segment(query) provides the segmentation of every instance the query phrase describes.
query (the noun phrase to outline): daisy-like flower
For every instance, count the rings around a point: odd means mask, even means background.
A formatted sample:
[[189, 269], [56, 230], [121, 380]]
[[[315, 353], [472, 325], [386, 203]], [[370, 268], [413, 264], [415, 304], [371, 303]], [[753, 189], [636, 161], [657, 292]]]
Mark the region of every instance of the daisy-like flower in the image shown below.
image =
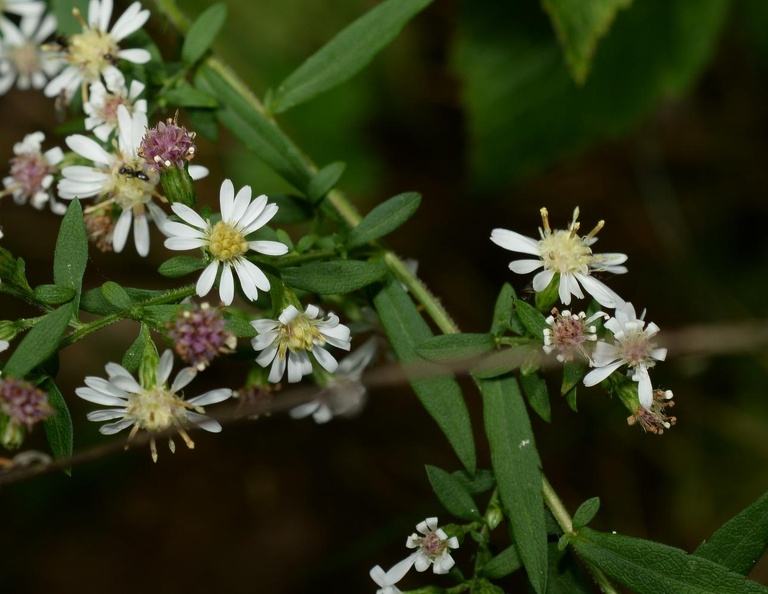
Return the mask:
[[197, 294], [202, 297], [208, 294], [212, 288], [220, 268], [219, 295], [224, 305], [230, 305], [234, 297], [234, 287], [233, 268], [237, 275], [244, 293], [252, 302], [258, 298], [258, 290], [268, 291], [271, 285], [265, 274], [252, 262], [245, 257], [248, 251], [275, 256], [287, 253], [287, 246], [277, 241], [255, 240], [249, 241], [246, 237], [266, 224], [278, 212], [277, 204], [268, 204], [266, 195], [262, 195], [253, 200], [250, 186], [244, 186], [235, 194], [233, 183], [227, 179], [221, 184], [220, 195], [221, 219], [214, 224], [210, 219], [205, 220], [191, 208], [179, 202], [172, 203], [172, 211], [184, 222], [166, 221], [163, 230], [168, 237], [165, 241], [165, 246], [172, 250], [204, 249], [210, 261], [198, 280], [196, 287]]
[[324, 319], [319, 318], [321, 312], [317, 306], [309, 305], [302, 314], [295, 306], [289, 305], [283, 311], [277, 320], [264, 319], [251, 321], [251, 325], [257, 330], [258, 334], [252, 341], [253, 349], [261, 352], [256, 359], [257, 363], [263, 367], [271, 366], [268, 380], [273, 383], [280, 382], [287, 367], [289, 383], [299, 382], [303, 376], [312, 373], [312, 363], [309, 355], [310, 351], [319, 364], [330, 373], [334, 373], [338, 367], [338, 361], [323, 347], [327, 344], [346, 350], [350, 350], [350, 328], [340, 323], [338, 316], [331, 313]]
[[592, 359], [593, 370], [584, 377], [583, 382], [585, 386], [593, 386], [605, 379], [622, 366], [626, 365], [630, 368], [628, 373], [633, 381], [638, 382], [638, 395], [640, 403], [645, 409], [650, 409], [653, 401], [653, 391], [648, 369], [654, 366], [656, 362], [666, 360], [667, 348], [657, 348], [652, 338], [659, 332], [659, 327], [654, 323], [648, 323], [647, 327], [642, 318], [638, 319], [632, 304], [624, 301], [616, 310], [615, 316], [605, 322], [605, 327], [612, 332], [614, 339], [613, 345], [600, 340], [596, 344]]
[[591, 247], [597, 240], [596, 235], [605, 223], [601, 220], [587, 236], [578, 236], [580, 226], [578, 222], [579, 208], [575, 209], [572, 221], [566, 230], [554, 230], [550, 228], [547, 209], [542, 207], [541, 212], [543, 227], [539, 229], [541, 239], [537, 240], [506, 229], [493, 229], [490, 240], [507, 250], [533, 255], [538, 259], [517, 260], [510, 263], [509, 267], [514, 273], [525, 274], [543, 268], [533, 279], [533, 287], [536, 292], [544, 291], [559, 274], [559, 297], [563, 304], [568, 305], [572, 295], [578, 298], [584, 298], [582, 288], [604, 306], [613, 308], [623, 301], [617, 294], [592, 275], [595, 272], [626, 273], [627, 269], [622, 265], [627, 259], [627, 255], [618, 253], [593, 254]]
[[24, 17], [38, 17], [44, 13], [46, 7], [45, 2], [37, 0], [2, 0], [0, 3], [0, 10], [5, 13], [9, 13]]
[[[143, 172], [144, 161], [138, 156], [137, 151], [147, 125], [147, 115], [137, 110], [131, 115], [125, 105], [119, 105], [117, 109], [118, 123], [118, 137], [112, 154], [93, 139], [83, 135], [70, 135], [64, 141], [75, 152], [93, 162], [93, 167], [77, 165], [65, 167], [58, 185], [59, 196], [66, 199], [96, 197], [98, 203], [84, 211], [89, 215], [97, 211], [108, 216], [102, 226], [102, 240], [111, 236], [111, 242], [115, 252], [121, 252], [125, 245], [132, 223], [135, 246], [140, 256], [147, 256], [150, 244], [148, 219], [153, 219], [160, 229], [167, 216], [153, 200], [153, 194], [159, 180], [157, 174], [151, 171]], [[208, 174], [204, 167], [189, 170], [193, 179], [198, 179]], [[106, 224], [113, 219], [117, 219], [112, 229]]]
[[[153, 460], [157, 460], [155, 434], [172, 428], [176, 429], [191, 450], [195, 445], [185, 429], [194, 426], [217, 434], [222, 428], [218, 422], [204, 415], [204, 406], [226, 400], [233, 394], [230, 389], [216, 389], [185, 401], [179, 392], [193, 380], [197, 373], [195, 368], [187, 367], [180, 370], [172, 383], [168, 385], [173, 363], [173, 352], [166, 349], [156, 365], [155, 384], [143, 386], [123, 367], [115, 363], [108, 363], [105, 368], [109, 379], [90, 376], [85, 378], [86, 387], [76, 388], [76, 394], [87, 401], [112, 407], [89, 413], [87, 419], [95, 422], [112, 421], [99, 427], [100, 434], [111, 435], [132, 426], [128, 439], [128, 444], [141, 429], [150, 432], [150, 447]], [[169, 437], [169, 449], [175, 453], [175, 442]]]
[[341, 360], [336, 371], [320, 394], [313, 401], [297, 406], [289, 411], [290, 418], [299, 419], [311, 415], [317, 424], [329, 422], [333, 417], [344, 416], [352, 416], [358, 413], [365, 404], [367, 393], [360, 379], [364, 370], [372, 361], [377, 351], [377, 338], [373, 337], [345, 358]]
[[99, 140], [106, 142], [118, 125], [117, 111], [120, 105], [124, 105], [130, 113], [137, 111], [147, 114], [147, 103], [145, 99], [137, 99], [146, 86], [139, 81], [134, 79], [127, 88], [124, 76], [118, 70], [114, 69], [105, 74], [103, 83], [100, 79], [90, 85], [89, 100], [82, 106], [86, 115], [85, 128], [93, 133]]
[[408, 537], [406, 544], [407, 548], [418, 549], [414, 554], [414, 564], [417, 571], [423, 572], [432, 564], [434, 574], [446, 574], [455, 563], [449, 551], [459, 547], [458, 539], [454, 536], [449, 538], [443, 529], [438, 527], [438, 521], [436, 517], [430, 517], [416, 525], [417, 532]]
[[109, 25], [113, 10], [113, 0], [89, 0], [87, 22], [76, 8], [73, 12], [83, 27], [82, 33], [71, 35], [66, 47], [60, 48], [60, 56], [69, 63], [61, 73], [49, 82], [44, 91], [46, 96], [53, 97], [63, 95], [68, 101], [80, 85], [85, 86], [97, 81], [103, 76], [109, 76], [110, 72], [117, 69], [115, 65], [119, 58], [137, 64], [144, 64], [152, 58], [146, 49], [121, 49], [119, 42], [142, 27], [149, 17], [149, 10], [143, 10], [139, 2], [134, 2], [117, 20], [110, 30]]
[[57, 214], [63, 214], [67, 209], [51, 195], [50, 189], [54, 180], [54, 175], [58, 170], [58, 164], [63, 160], [63, 152], [59, 147], [55, 147], [42, 153], [42, 146], [45, 136], [42, 132], [35, 132], [25, 136], [22, 141], [14, 145], [14, 156], [10, 162], [10, 175], [2, 179], [6, 191], [2, 194], [11, 193], [16, 204], [25, 204], [28, 200], [36, 209], [41, 209], [46, 203], [50, 203], [51, 210]]
[[42, 89], [50, 78], [59, 72], [64, 63], [49, 52], [41, 49], [41, 45], [56, 29], [57, 25], [54, 14], [41, 14], [24, 17], [18, 26], [4, 17], [0, 17], [0, 32], [3, 36], [0, 40], [0, 94], [4, 94], [16, 83], [19, 89], [25, 90], [30, 88]]
[[590, 324], [601, 317], [610, 317], [602, 312], [598, 312], [586, 319], [586, 313], [581, 312], [575, 316], [569, 311], [565, 310], [561, 313], [554, 307], [551, 314], [546, 320], [550, 327], [543, 330], [544, 340], [543, 350], [548, 354], [557, 351], [556, 359], [562, 363], [572, 360], [577, 353], [587, 360], [591, 359], [584, 346], [589, 342], [597, 341], [596, 326]]

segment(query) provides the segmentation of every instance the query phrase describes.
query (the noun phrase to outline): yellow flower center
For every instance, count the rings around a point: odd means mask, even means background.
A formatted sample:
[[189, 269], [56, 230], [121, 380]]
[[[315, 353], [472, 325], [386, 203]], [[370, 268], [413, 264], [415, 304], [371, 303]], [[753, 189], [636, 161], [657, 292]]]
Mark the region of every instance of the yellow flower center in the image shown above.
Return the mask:
[[71, 37], [68, 47], [68, 57], [70, 62], [82, 70], [84, 82], [89, 83], [97, 81], [105, 68], [116, 60], [119, 47], [111, 35], [101, 30], [88, 27], [80, 34], [76, 34]]
[[174, 425], [181, 426], [186, 425], [186, 409], [194, 408], [163, 386], [156, 386], [150, 390], [140, 393], [134, 393], [129, 395], [126, 408], [127, 416], [133, 419], [137, 427], [152, 432], [159, 432], [165, 430]]
[[592, 259], [592, 252], [583, 239], [571, 231], [558, 230], [553, 233], [545, 235], [539, 242], [540, 253], [544, 263], [544, 268], [553, 270], [562, 273], [577, 273], [588, 274], [588, 266]]
[[137, 207], [147, 203], [151, 200], [152, 192], [158, 181], [157, 175], [151, 172], [143, 173], [143, 162], [135, 158], [128, 161], [121, 161], [115, 164], [111, 171], [112, 179], [109, 194], [121, 208], [126, 209]]
[[278, 354], [282, 360], [284, 358], [287, 350], [294, 351], [304, 350], [308, 351], [312, 350], [315, 340], [325, 343], [325, 338], [317, 329], [312, 319], [307, 318], [303, 313], [292, 320], [287, 324], [281, 324], [279, 331], [279, 340]]
[[211, 254], [219, 260], [226, 261], [235, 258], [248, 251], [249, 246], [243, 235], [228, 224], [223, 221], [219, 221], [215, 225], [210, 235], [210, 240], [208, 248]]

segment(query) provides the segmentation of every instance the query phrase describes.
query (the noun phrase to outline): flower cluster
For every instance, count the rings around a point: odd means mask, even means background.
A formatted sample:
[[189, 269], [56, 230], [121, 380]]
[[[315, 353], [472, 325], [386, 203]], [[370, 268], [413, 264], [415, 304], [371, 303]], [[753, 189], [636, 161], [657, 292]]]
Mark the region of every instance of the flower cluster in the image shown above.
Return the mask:
[[182, 309], [178, 313], [175, 321], [166, 323], [167, 335], [174, 345], [174, 350], [183, 361], [193, 366], [199, 371], [203, 371], [219, 355], [233, 352], [237, 341], [235, 335], [225, 329], [225, 321], [218, 310], [211, 308], [207, 302], [200, 305], [194, 303], [190, 309]]

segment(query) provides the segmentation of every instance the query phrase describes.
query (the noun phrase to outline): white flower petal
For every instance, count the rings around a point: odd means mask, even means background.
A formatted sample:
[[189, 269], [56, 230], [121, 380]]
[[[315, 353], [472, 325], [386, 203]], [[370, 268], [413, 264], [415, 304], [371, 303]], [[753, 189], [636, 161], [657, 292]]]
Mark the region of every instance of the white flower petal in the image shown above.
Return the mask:
[[491, 241], [503, 248], [512, 251], [540, 256], [540, 249], [537, 241], [533, 239], [512, 231], [504, 229], [494, 229], [491, 234]]
[[221, 402], [228, 399], [232, 396], [232, 390], [228, 388], [222, 388], [209, 391], [199, 396], [192, 398], [188, 402], [196, 406], [205, 406]]
[[212, 288], [216, 278], [219, 262], [214, 261], [207, 266], [199, 278], [196, 287], [196, 292], [198, 296], [202, 297], [208, 294]]
[[193, 367], [187, 367], [181, 369], [177, 374], [170, 388], [171, 392], [176, 393], [178, 392], [188, 385], [197, 375], [197, 369]]
[[218, 422], [211, 418], [191, 411], [187, 411], [186, 414], [187, 419], [198, 428], [214, 433], [218, 433], [222, 431], [222, 426]]
[[137, 48], [132, 49], [124, 49], [119, 51], [117, 56], [122, 59], [137, 64], [143, 64], [148, 63], [151, 59], [151, 55], [148, 50]]
[[208, 226], [208, 222], [203, 219], [198, 213], [188, 206], [181, 203], [177, 202], [171, 205], [172, 211], [180, 218], [188, 224], [201, 230], [205, 230]]
[[131, 419], [125, 419], [116, 422], [103, 425], [99, 428], [99, 432], [104, 435], [110, 435], [115, 434], [130, 426], [134, 424], [134, 421]]
[[318, 362], [324, 369], [330, 373], [334, 373], [338, 367], [338, 361], [322, 347], [316, 346], [311, 350]]
[[249, 248], [257, 252], [265, 255], [278, 256], [285, 255], [289, 250], [285, 244], [275, 241], [259, 240], [249, 242]]
[[588, 387], [596, 385], [611, 375], [615, 371], [621, 367], [623, 363], [620, 361], [615, 362], [615, 363], [602, 367], [597, 368], [589, 372], [583, 379], [583, 384]]
[[133, 218], [132, 213], [130, 209], [125, 209], [120, 215], [113, 231], [113, 248], [116, 253], [120, 253], [123, 249], [125, 245]]
[[509, 266], [510, 270], [518, 274], [526, 274], [538, 269], [543, 266], [543, 260], [517, 260], [510, 263]]
[[65, 142], [70, 149], [82, 156], [96, 163], [107, 166], [113, 161], [113, 156], [109, 153], [94, 140], [82, 135], [76, 134], [65, 137]]
[[234, 282], [231, 265], [223, 264], [222, 271], [219, 283], [219, 293], [221, 301], [226, 305], [231, 305], [234, 298]]

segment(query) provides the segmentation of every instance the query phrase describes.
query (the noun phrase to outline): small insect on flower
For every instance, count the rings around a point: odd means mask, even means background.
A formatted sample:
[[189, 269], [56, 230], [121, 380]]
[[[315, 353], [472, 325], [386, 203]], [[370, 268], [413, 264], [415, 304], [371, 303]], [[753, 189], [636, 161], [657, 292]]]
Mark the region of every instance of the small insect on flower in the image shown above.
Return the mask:
[[[198, 427], [217, 434], [222, 428], [218, 422], [204, 415], [204, 406], [228, 399], [233, 394], [231, 389], [217, 389], [187, 400], [178, 393], [190, 383], [197, 373], [196, 368], [188, 367], [181, 369], [169, 387], [168, 382], [173, 364], [173, 352], [167, 349], [157, 363], [152, 385], [142, 385], [123, 367], [115, 363], [108, 363], [105, 368], [108, 375], [108, 380], [93, 376], [85, 377], [86, 387], [76, 388], [76, 394], [87, 401], [113, 407], [89, 413], [87, 419], [95, 422], [114, 421], [101, 426], [99, 430], [102, 434], [110, 435], [132, 426], [128, 439], [128, 445], [141, 429], [150, 432], [150, 444], [153, 461], [157, 460], [155, 434], [175, 428], [191, 450], [195, 445], [187, 432], [188, 427]], [[175, 442], [169, 436], [169, 449], [175, 453]]]

